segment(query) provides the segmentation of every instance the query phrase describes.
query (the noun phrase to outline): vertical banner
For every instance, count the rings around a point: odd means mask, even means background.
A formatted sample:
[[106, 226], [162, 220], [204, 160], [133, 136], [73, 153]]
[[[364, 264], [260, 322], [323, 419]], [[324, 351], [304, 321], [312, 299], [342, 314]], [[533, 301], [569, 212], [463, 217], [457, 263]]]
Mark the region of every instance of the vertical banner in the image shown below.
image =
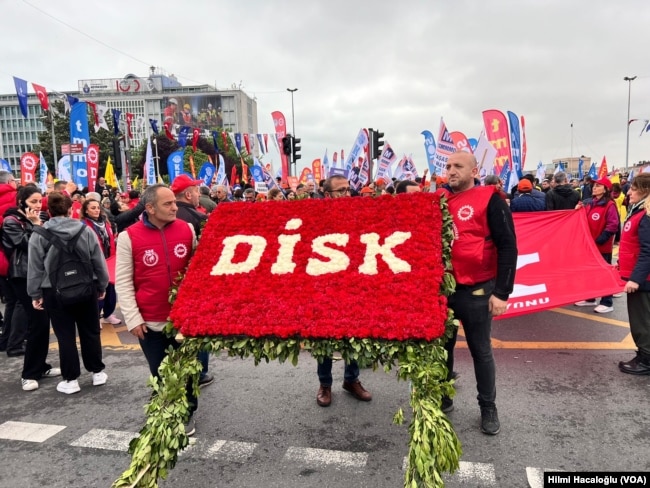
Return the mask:
[[[368, 139], [368, 135], [366, 130], [362, 128], [359, 132], [354, 142], [351, 150], [347, 158], [343, 167], [349, 172], [352, 168], [355, 162], [360, 155], [361, 151], [365, 151], [365, 149], [369, 142]], [[343, 161], [343, 155], [342, 158]]]
[[151, 137], [147, 137], [147, 145], [145, 159], [145, 176], [144, 180], [146, 185], [152, 185], [156, 183], [155, 166], [152, 145]]
[[425, 137], [424, 143], [425, 153], [430, 174], [433, 175], [437, 174], [436, 172], [435, 161], [436, 145], [434, 137], [432, 133], [427, 130], [425, 130], [420, 133]]
[[72, 168], [69, 154], [64, 156], [60, 158], [57, 164], [57, 170], [56, 172], [58, 180], [68, 181], [72, 181]]
[[28, 152], [22, 155], [20, 159], [21, 173], [21, 186], [31, 182], [35, 182], [35, 171], [39, 163], [39, 159], [34, 153]]
[[28, 118], [28, 102], [27, 81], [13, 76], [15, 86], [20, 109], [22, 114], [26, 118]]
[[441, 116], [437, 145], [434, 158], [434, 171], [432, 174], [443, 176], [446, 174], [446, 164], [449, 156], [456, 151], [453, 139], [452, 139], [450, 134], [442, 117]]
[[312, 163], [312, 168], [313, 176], [317, 186], [323, 177], [323, 171], [322, 164], [320, 159], [315, 159]]
[[89, 191], [94, 191], [95, 185], [98, 177], [99, 165], [99, 146], [95, 144], [90, 144], [88, 147], [86, 157], [87, 155], [88, 181], [88, 185]]
[[383, 179], [387, 184], [390, 180], [389, 169], [396, 159], [396, 155], [392, 149], [388, 141], [386, 141], [381, 155], [378, 161], [376, 179]]
[[[281, 145], [281, 140], [286, 134], [286, 121], [284, 116], [280, 111], [275, 111], [271, 113], [274, 123], [277, 143]], [[282, 183], [287, 183], [287, 179], [289, 175], [289, 161], [287, 156], [280, 150], [281, 162], [281, 179]]]
[[605, 178], [608, 174], [608, 170], [606, 158], [604, 155], [600, 166], [598, 172], [598, 179]]
[[471, 147], [470, 143], [464, 133], [457, 131], [449, 133], [453, 141], [456, 151], [463, 151], [472, 153], [473, 151], [472, 147]]
[[86, 156], [86, 152], [90, 142], [88, 123], [87, 106], [86, 102], [77, 102], [72, 107], [70, 113], [70, 140], [71, 144], [83, 144], [83, 153], [79, 154], [71, 154], [72, 170], [71, 176], [74, 183], [81, 188], [88, 186], [88, 174]]
[[41, 152], [39, 155], [40, 160], [39, 171], [39, 187], [42, 193], [42, 195], [46, 195], [47, 184], [47, 180], [48, 170], [47, 165]]
[[174, 179], [178, 176], [184, 172], [183, 164], [184, 154], [182, 150], [180, 150], [171, 153], [168, 157], [167, 162], [168, 172], [169, 176], [170, 184], [173, 183]]
[[523, 115], [522, 115], [520, 120], [521, 120], [521, 141], [522, 146], [521, 159], [521, 164], [522, 170], [525, 166], [526, 156], [527, 150], [527, 146], [525, 128], [525, 120]]
[[310, 178], [311, 172], [312, 171], [308, 168], [304, 168], [301, 173], [300, 177], [299, 178], [299, 183], [303, 185], [307, 183]]
[[263, 168], [259, 165], [254, 165], [248, 168], [254, 181], [258, 183], [264, 183], [264, 179]]
[[213, 165], [209, 162], [205, 162], [200, 169], [199, 174], [199, 179], [203, 180], [203, 184], [209, 187], [213, 179], [215, 173], [215, 169]]
[[223, 185], [227, 184], [227, 179], [225, 167], [225, 162], [223, 156], [220, 154], [218, 155], [219, 163], [216, 179], [216, 184], [219, 185]]
[[508, 128], [508, 123], [504, 114], [500, 110], [491, 109], [483, 112], [483, 117], [487, 140], [494, 146], [497, 151], [497, 156], [494, 163], [495, 167], [495, 174], [499, 174], [507, 161], [512, 161], [509, 129]]
[[511, 111], [507, 111], [510, 129], [510, 139], [513, 170], [515, 170], [519, 178], [522, 176], [522, 170], [523, 166], [521, 158], [521, 141], [519, 121], [519, 117]]

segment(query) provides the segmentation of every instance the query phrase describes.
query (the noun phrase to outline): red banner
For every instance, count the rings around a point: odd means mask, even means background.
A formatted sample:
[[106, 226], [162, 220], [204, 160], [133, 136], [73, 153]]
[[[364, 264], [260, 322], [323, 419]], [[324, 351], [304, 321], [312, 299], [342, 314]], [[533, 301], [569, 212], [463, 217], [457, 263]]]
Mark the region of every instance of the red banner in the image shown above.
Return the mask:
[[317, 187], [319, 183], [323, 176], [322, 164], [320, 159], [315, 159], [312, 163], [312, 172]]
[[[615, 268], [605, 262], [597, 249], [589, 230], [585, 210], [565, 210], [561, 211], [527, 212], [513, 213], [518, 247], [518, 260], [514, 291], [508, 301], [508, 311], [501, 318], [507, 318], [562, 306], [589, 298], [604, 296], [623, 291], [624, 284]], [[540, 233], [552, 228], [552, 238], [543, 237]]]
[[598, 171], [598, 178], [596, 179], [606, 178], [608, 174], [608, 169], [606, 159], [606, 157], [604, 156]]
[[87, 149], [86, 158], [87, 162], [88, 174], [88, 185], [89, 191], [94, 191], [96, 183], [98, 177], [99, 163], [99, 146], [95, 144], [90, 144]]
[[21, 186], [31, 182], [35, 182], [35, 172], [40, 162], [39, 157], [34, 154], [30, 152], [27, 152], [22, 155], [20, 159], [21, 171]]
[[303, 168], [299, 178], [299, 183], [305, 185], [308, 181], [310, 173], [311, 175], [311, 170], [308, 168]]
[[486, 133], [486, 137], [498, 152], [494, 162], [495, 170], [495, 174], [499, 175], [507, 160], [512, 163], [510, 137], [508, 123], [504, 114], [500, 111], [492, 109], [483, 112], [483, 117]]
[[431, 340], [443, 336], [447, 312], [447, 299], [439, 293], [443, 272], [440, 196], [429, 193], [412, 193], [403, 195], [372, 198], [310, 199], [295, 201], [267, 201], [253, 205], [237, 202], [216, 207], [217, 216], [209, 219], [171, 312], [171, 319], [185, 336], [226, 336], [320, 338], [370, 338], [392, 340], [424, 339]]
[[472, 153], [472, 150], [468, 140], [464, 133], [457, 131], [449, 133], [453, 141], [456, 151], [464, 151]]
[[[271, 113], [273, 120], [275, 128], [277, 141], [280, 148], [282, 148], [282, 139], [286, 134], [286, 121], [284, 116], [280, 111], [275, 111]], [[281, 182], [286, 184], [289, 174], [289, 163], [287, 155], [284, 154], [282, 150], [280, 150], [281, 162]]]

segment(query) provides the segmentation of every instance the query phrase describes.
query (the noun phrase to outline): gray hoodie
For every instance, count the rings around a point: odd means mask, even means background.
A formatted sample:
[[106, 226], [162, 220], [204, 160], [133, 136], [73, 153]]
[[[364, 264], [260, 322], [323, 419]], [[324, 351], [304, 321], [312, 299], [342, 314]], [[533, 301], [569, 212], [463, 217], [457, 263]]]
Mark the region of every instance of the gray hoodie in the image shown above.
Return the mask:
[[[54, 217], [45, 223], [43, 227], [59, 237], [63, 242], [71, 240], [81, 227], [86, 228], [77, 242], [77, 249], [84, 255], [89, 256], [92, 265], [98, 293], [103, 293], [108, 285], [109, 277], [105, 259], [97, 238], [93, 230], [78, 220], [66, 217]], [[56, 259], [58, 254], [58, 249], [37, 233], [33, 233], [29, 241], [27, 283], [27, 291], [30, 297], [35, 300], [42, 298], [42, 288], [51, 288], [51, 284], [47, 270]]]

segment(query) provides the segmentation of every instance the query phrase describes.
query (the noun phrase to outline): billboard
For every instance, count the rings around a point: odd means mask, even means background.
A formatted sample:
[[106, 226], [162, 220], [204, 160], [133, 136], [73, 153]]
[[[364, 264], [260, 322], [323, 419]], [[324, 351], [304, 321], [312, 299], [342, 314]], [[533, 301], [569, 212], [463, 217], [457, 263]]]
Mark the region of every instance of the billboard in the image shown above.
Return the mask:
[[78, 85], [79, 91], [84, 94], [99, 93], [149, 93], [155, 91], [159, 91], [163, 88], [160, 77], [141, 78], [129, 76], [124, 78], [98, 79], [79, 80]]
[[163, 123], [168, 122], [179, 125], [199, 128], [208, 130], [223, 127], [223, 120], [220, 95], [190, 95], [178, 95], [163, 97], [162, 101], [163, 111], [162, 119]]

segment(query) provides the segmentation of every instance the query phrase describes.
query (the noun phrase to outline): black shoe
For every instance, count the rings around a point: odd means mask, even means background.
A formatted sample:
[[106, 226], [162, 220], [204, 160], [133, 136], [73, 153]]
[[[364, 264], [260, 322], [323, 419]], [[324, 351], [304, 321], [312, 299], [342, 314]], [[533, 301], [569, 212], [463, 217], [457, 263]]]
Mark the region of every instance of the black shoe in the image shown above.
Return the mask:
[[460, 373], [456, 372], [457, 371], [452, 371], [450, 379], [455, 380], [456, 380], [460, 377]]
[[446, 414], [451, 412], [454, 410], [454, 406], [453, 401], [452, 399], [446, 396], [443, 396], [441, 404], [441, 408], [442, 412]]
[[205, 374], [204, 376], [199, 379], [199, 387], [202, 388], [207, 386], [214, 382], [214, 376], [209, 374]]
[[495, 435], [499, 433], [500, 429], [500, 423], [499, 421], [496, 407], [482, 407], [481, 410], [481, 430], [484, 434], [491, 435]]
[[638, 355], [630, 361], [625, 362], [621, 361], [618, 366], [620, 371], [624, 373], [636, 375], [650, 375], [650, 361], [645, 360], [645, 358], [640, 355]]
[[15, 357], [24, 356], [25, 354], [25, 349], [23, 348], [19, 349], [7, 350], [7, 356], [10, 357]]

